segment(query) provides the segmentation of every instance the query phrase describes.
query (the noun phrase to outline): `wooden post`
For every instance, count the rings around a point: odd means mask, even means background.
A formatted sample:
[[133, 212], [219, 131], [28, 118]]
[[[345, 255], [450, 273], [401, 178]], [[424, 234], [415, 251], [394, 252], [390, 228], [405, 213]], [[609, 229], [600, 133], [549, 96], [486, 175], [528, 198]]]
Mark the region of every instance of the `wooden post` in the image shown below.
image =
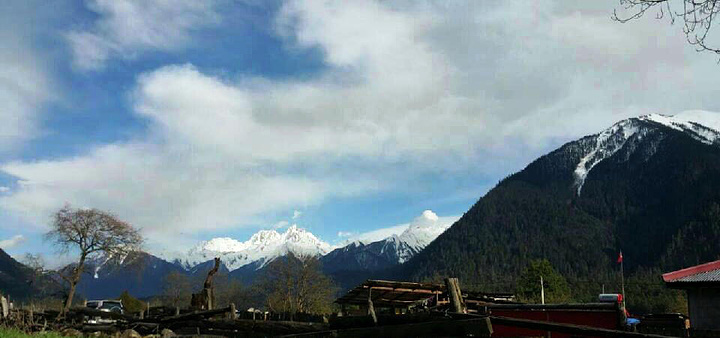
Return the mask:
[[175, 314], [176, 316], [180, 314], [180, 310], [178, 306], [176, 306], [175, 309]]
[[448, 296], [450, 303], [452, 311], [458, 313], [464, 313], [466, 312], [463, 301], [462, 296], [459, 285], [458, 278], [446, 278], [445, 280], [446, 288], [448, 292]]
[[0, 295], [0, 318], [5, 318], [8, 316], [9, 312], [9, 303], [6, 297]]
[[375, 313], [373, 304], [372, 299], [372, 288], [371, 286], [368, 290], [368, 313], [372, 318], [375, 325], [378, 323], [377, 318]]
[[234, 303], [230, 303], [228, 317], [231, 320], [233, 320], [237, 319], [237, 315], [236, 308]]

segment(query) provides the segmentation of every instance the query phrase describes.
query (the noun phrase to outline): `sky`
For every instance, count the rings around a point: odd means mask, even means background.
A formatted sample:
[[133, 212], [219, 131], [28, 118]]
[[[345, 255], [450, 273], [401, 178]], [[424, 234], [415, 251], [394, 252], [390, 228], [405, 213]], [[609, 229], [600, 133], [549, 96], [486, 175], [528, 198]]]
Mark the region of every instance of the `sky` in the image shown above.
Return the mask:
[[685, 40], [681, 25], [651, 14], [623, 25], [609, 18], [619, 3], [579, 1], [510, 2], [506, 1], [402, 1], [107, 0], [11, 0], [0, 3], [0, 189], [0, 247], [16, 257], [35, 251], [58, 261], [51, 244], [42, 240], [54, 212], [64, 205], [106, 210], [141, 229], [147, 250], [174, 249], [219, 236], [245, 240], [255, 231], [297, 224], [331, 243], [409, 223], [427, 209], [442, 217], [458, 217], [504, 177], [520, 169], [535, 158], [573, 139], [600, 131], [621, 119], [650, 113], [673, 114], [688, 110], [720, 112], [718, 55], [696, 52]]

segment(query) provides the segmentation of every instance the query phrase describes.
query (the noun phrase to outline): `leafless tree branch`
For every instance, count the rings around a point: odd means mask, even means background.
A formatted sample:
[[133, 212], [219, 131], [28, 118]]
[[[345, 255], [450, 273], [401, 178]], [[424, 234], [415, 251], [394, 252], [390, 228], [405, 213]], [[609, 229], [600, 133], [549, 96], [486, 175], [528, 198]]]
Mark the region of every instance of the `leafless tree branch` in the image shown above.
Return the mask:
[[662, 19], [668, 16], [672, 25], [677, 17], [683, 19], [683, 32], [686, 36], [688, 43], [694, 46], [698, 52], [707, 51], [715, 53], [720, 55], [720, 47], [711, 46], [708, 42], [714, 19], [720, 10], [720, 0], [677, 0], [682, 2], [682, 10], [673, 10], [671, 7], [671, 0], [620, 0], [619, 4], [625, 14], [618, 14], [617, 8], [613, 10], [612, 19], [619, 22], [623, 23], [640, 18], [648, 11], [657, 8], [656, 19]]

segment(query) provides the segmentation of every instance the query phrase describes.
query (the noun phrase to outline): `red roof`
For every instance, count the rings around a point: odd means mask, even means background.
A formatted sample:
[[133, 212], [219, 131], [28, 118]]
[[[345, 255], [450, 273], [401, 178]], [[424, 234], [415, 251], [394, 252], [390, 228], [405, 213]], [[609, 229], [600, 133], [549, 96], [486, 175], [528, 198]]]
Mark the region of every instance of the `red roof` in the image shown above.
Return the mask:
[[[702, 264], [663, 274], [662, 277], [665, 282], [680, 282], [687, 281], [689, 282], [694, 281], [692, 277], [698, 275], [706, 275], [703, 277], [708, 277], [708, 275], [716, 276], [720, 274], [709, 272], [720, 272], [720, 260]], [[720, 280], [712, 280], [715, 281], [720, 281]], [[714, 277], [709, 279], [715, 279]], [[707, 281], [712, 281], [710, 280], [704, 280]]]

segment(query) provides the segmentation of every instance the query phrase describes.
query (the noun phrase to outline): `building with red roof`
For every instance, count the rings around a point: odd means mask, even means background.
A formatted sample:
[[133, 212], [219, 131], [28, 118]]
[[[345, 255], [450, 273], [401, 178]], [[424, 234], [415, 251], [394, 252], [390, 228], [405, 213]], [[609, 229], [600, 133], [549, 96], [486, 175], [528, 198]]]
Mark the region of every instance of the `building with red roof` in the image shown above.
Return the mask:
[[688, 307], [691, 325], [694, 329], [705, 330], [720, 330], [720, 287], [720, 260], [715, 261], [663, 274], [662, 277], [667, 286], [671, 288], [687, 290]]

